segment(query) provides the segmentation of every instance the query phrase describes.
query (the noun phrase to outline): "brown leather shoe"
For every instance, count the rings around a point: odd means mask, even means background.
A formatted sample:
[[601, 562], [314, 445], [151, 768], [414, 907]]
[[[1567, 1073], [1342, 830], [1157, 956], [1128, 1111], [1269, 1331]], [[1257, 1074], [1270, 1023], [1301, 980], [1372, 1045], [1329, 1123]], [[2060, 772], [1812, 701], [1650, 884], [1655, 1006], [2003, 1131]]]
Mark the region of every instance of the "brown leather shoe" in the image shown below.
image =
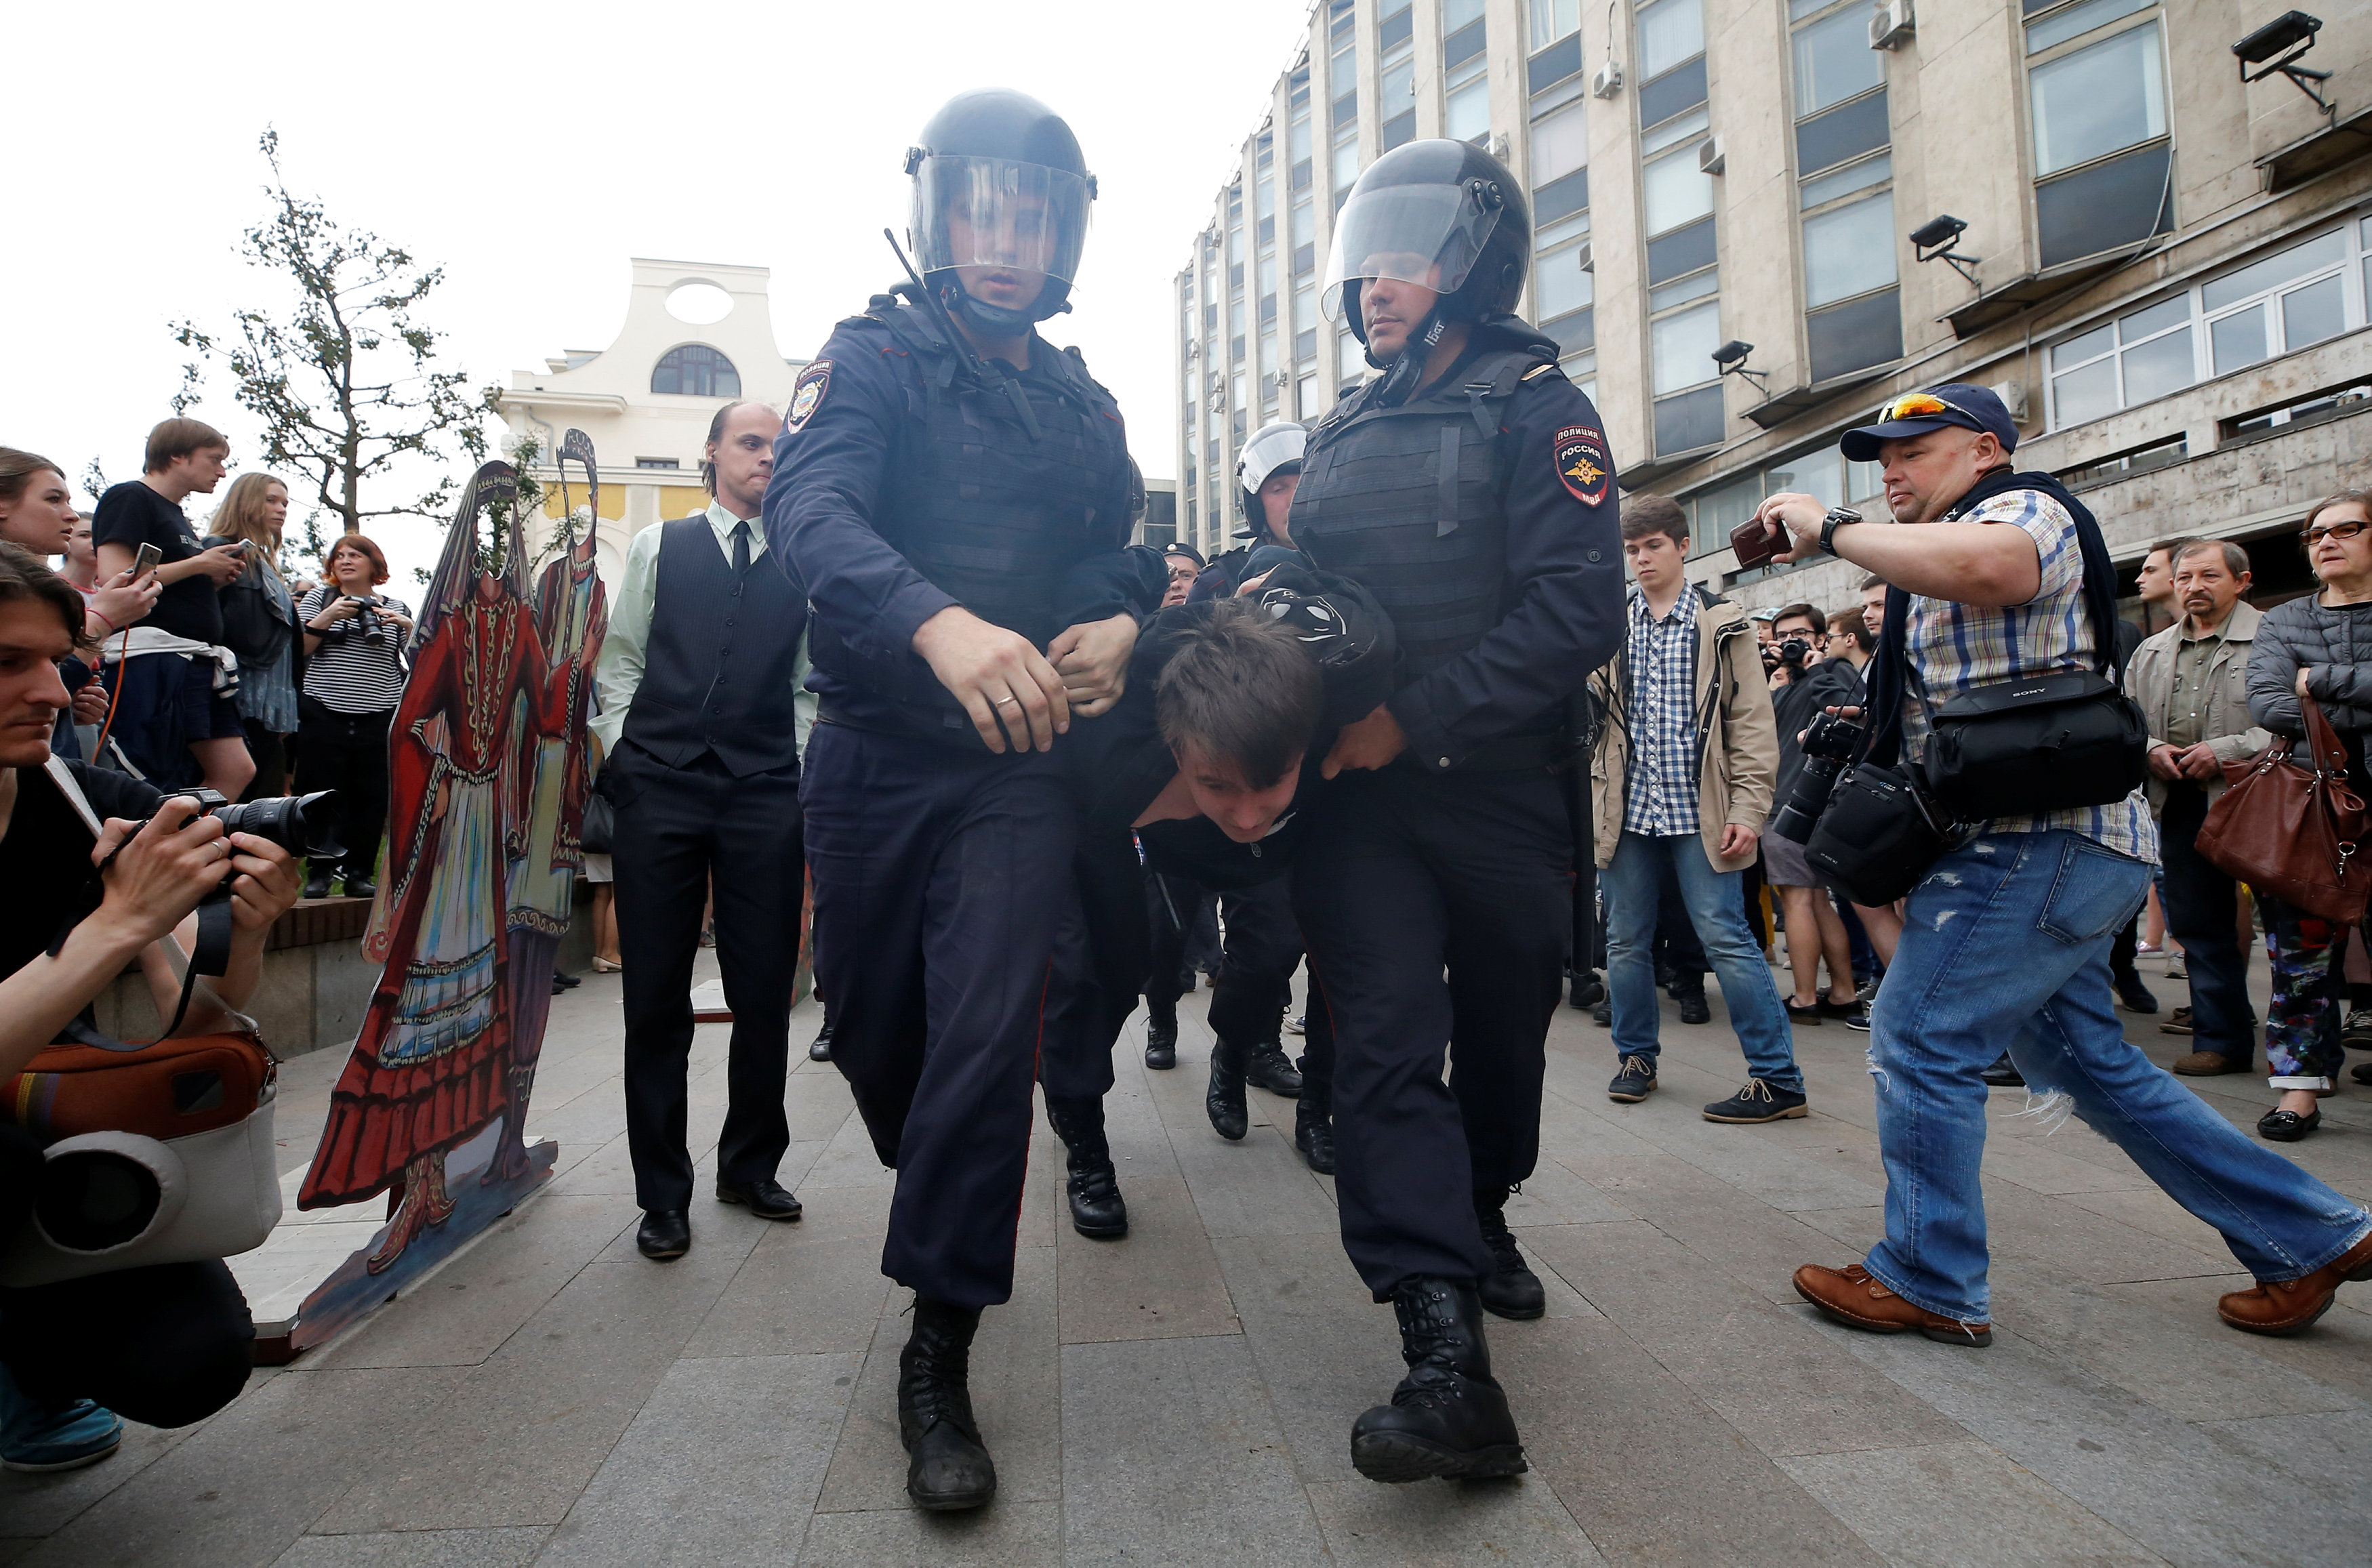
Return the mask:
[[2232, 1074], [2250, 1074], [2252, 1070], [2252, 1057], [2231, 1057], [2216, 1051], [2201, 1050], [2190, 1052], [2172, 1063], [2172, 1072], [2181, 1075], [2214, 1075]]
[[2303, 1332], [2331, 1307], [2340, 1283], [2372, 1280], [2372, 1235], [2368, 1235], [2340, 1258], [2309, 1274], [2287, 1282], [2259, 1282], [2250, 1289], [2226, 1295], [2219, 1299], [2218, 1315], [2230, 1326], [2250, 1332], [2282, 1337]]
[[1899, 1296], [1869, 1274], [1865, 1267], [1857, 1263], [1840, 1270], [1813, 1265], [1801, 1266], [1793, 1277], [1798, 1294], [1833, 1321], [1867, 1331], [1890, 1334], [1915, 1330], [1933, 1341], [1948, 1344], [1982, 1347], [1991, 1343], [1990, 1323], [1965, 1323], [1927, 1311]]

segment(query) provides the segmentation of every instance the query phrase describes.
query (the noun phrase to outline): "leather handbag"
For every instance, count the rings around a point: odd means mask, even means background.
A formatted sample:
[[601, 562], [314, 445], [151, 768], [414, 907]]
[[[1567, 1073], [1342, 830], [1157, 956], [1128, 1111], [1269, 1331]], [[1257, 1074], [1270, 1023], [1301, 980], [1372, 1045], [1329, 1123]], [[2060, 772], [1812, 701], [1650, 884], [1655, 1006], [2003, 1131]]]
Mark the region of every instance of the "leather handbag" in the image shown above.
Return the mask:
[[2354, 925], [2364, 918], [2372, 887], [2372, 870], [2355, 856], [2367, 822], [2365, 804], [2347, 781], [2345, 750], [2319, 704], [2308, 696], [2301, 702], [2308, 733], [2304, 743], [2282, 737], [2251, 760], [2224, 764], [2228, 786], [2207, 813], [2195, 839], [2195, 848], [2208, 861], [2251, 888], [2325, 920]]
[[588, 792], [584, 807], [578, 837], [579, 847], [587, 854], [608, 854], [612, 853], [615, 820], [614, 807], [604, 788], [606, 772]]

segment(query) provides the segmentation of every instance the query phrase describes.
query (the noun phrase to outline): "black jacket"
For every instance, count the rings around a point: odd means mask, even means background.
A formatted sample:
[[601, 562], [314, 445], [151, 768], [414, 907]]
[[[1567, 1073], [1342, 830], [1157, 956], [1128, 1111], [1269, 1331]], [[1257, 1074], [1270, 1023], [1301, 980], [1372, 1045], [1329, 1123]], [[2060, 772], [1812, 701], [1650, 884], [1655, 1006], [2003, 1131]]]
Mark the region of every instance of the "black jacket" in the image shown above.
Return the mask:
[[2306, 724], [2296, 691], [2296, 671], [2303, 666], [2311, 669], [2308, 688], [2334, 728], [2342, 733], [2372, 731], [2372, 603], [2324, 608], [2313, 592], [2268, 610], [2257, 629], [2247, 674], [2250, 710], [2253, 722], [2278, 735], [2302, 738]]

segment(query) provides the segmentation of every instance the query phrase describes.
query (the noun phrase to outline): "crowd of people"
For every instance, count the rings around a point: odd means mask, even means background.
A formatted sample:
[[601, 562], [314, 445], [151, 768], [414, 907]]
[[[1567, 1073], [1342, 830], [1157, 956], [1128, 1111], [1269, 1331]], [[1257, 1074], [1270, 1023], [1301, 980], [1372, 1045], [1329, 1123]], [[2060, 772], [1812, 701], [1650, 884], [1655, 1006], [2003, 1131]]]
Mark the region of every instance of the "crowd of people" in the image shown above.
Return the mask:
[[[981, 1314], [1012, 1295], [1017, 1213], [1038, 1095], [1065, 1150], [1074, 1227], [1117, 1243], [1130, 1225], [1102, 1116], [1117, 1041], [1143, 1002], [1148, 1068], [1178, 1067], [1178, 997], [1212, 975], [1206, 1115], [1218, 1138], [1247, 1136], [1249, 1088], [1296, 1098], [1296, 1146], [1334, 1182], [1350, 1266], [1399, 1322], [1405, 1376], [1349, 1429], [1354, 1467], [1375, 1481], [1509, 1476], [1526, 1468], [1514, 1394], [1494, 1375], [1483, 1320], [1539, 1318], [1546, 1296], [1504, 1214], [1538, 1159], [1548, 1032], [1561, 1003], [1593, 1008], [1610, 1031], [1610, 1100], [1637, 1105], [1657, 1091], [1662, 990], [1703, 1024], [1711, 971], [1745, 1063], [1742, 1086], [1702, 1111], [1726, 1125], [1805, 1118], [1796, 1029], [1836, 1024], [1865, 1034], [1888, 1189], [1883, 1237], [1859, 1261], [1807, 1261], [1796, 1288], [1833, 1322], [1971, 1347], [1992, 1338], [1981, 1165], [1989, 1086], [2010, 1081], [2067, 1106], [2227, 1242], [2256, 1283], [2216, 1304], [2237, 1330], [2297, 1333], [2372, 1269], [2372, 1215], [2267, 1145], [2307, 1136], [2371, 1009], [2341, 1016], [2355, 931], [2255, 889], [2275, 977], [2265, 1045], [2279, 1101], [2250, 1138], [2126, 1040], [2116, 1009], [2157, 1011], [2132, 968], [2137, 916], [2155, 896], [2190, 970], [2188, 1074], [2253, 1070], [2242, 890], [2195, 842], [2233, 767], [2326, 716], [2361, 794], [2372, 691], [2371, 518], [2361, 491], [2319, 504], [2303, 525], [2319, 590], [2259, 615], [2238, 545], [2181, 539], [2153, 551], [2144, 585], [2180, 614], [2147, 640], [2116, 618], [2117, 576], [2097, 519], [2052, 477], [2017, 469], [2017, 427], [1994, 392], [1957, 382], [1894, 399], [1843, 448], [1882, 470], [1890, 525], [1808, 494], [1773, 494], [1754, 514], [1780, 563], [1840, 558], [1864, 574], [1857, 603], [1755, 613], [1689, 579], [1690, 518], [1669, 498], [1622, 494], [1596, 411], [1517, 308], [1532, 250], [1521, 186], [1481, 148], [1419, 140], [1372, 162], [1339, 213], [1326, 297], [1378, 370], [1318, 423], [1257, 431], [1236, 475], [1246, 534], [1218, 560], [1128, 543], [1143, 499], [1111, 396], [1035, 328], [1066, 305], [1096, 187], [1068, 125], [1020, 94], [982, 91], [943, 108], [909, 157], [917, 277], [840, 324], [781, 410], [741, 401], [717, 410], [703, 455], [710, 506], [635, 536], [597, 673], [615, 963], [623, 966], [627, 1121], [645, 1257], [665, 1263], [694, 1246], [688, 1069], [695, 951], [711, 922], [733, 1023], [714, 1197], [787, 1223], [804, 1205], [780, 1180], [795, 954], [806, 918], [833, 1063], [895, 1183], [881, 1267], [914, 1295], [895, 1396], [911, 1500], [926, 1510], [979, 1508], [998, 1485], [968, 1379]], [[52, 949], [52, 922], [9, 928], [0, 1072], [14, 1072], [228, 859], [247, 941], [299, 891], [286, 856], [213, 833], [165, 792], [255, 788], [294, 714], [296, 785], [338, 788], [347, 857], [304, 886], [366, 891], [409, 615], [367, 540], [338, 540], [316, 584], [284, 582], [274, 563], [286, 492], [242, 477], [202, 541], [181, 507], [224, 477], [227, 446], [205, 426], [171, 420], [151, 437], [147, 474], [103, 498], [83, 556], [55, 466], [6, 453], [0, 510], [0, 807], [44, 801], [53, 749], [105, 810], [99, 911]], [[16, 1290], [0, 1293], [10, 1449], [57, 1458], [154, 1390], [116, 1366], [31, 1370]], [[2048, 765], [2017, 727], [2037, 692], [2066, 706]], [[38, 847], [10, 825], [0, 846], [12, 884]]]

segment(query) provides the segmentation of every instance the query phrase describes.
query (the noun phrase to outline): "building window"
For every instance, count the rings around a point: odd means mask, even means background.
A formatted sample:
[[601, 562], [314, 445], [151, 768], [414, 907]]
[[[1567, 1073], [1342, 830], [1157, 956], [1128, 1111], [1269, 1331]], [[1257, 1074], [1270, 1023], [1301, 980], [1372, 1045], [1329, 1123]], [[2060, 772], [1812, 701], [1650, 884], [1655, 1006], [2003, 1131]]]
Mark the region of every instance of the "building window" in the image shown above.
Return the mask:
[[2365, 324], [2363, 296], [2349, 287], [2352, 275], [2372, 265], [2372, 219], [2288, 245], [2200, 285], [2059, 342], [2049, 349], [2050, 424], [2053, 430], [2079, 424], [2187, 388], [2197, 381], [2301, 350]]
[[2165, 75], [2160, 31], [2154, 18], [2089, 43], [2078, 43], [2029, 67], [2035, 157], [2035, 195], [2041, 262], [2046, 268], [2139, 242], [2173, 226], [2171, 147], [2168, 135]]
[[678, 459], [665, 458], [637, 457], [634, 465], [637, 470], [680, 470], [681, 464]]
[[1292, 249], [1292, 273], [1297, 279], [1313, 273], [1315, 264], [1314, 238], [1314, 208], [1310, 202], [1304, 200], [1296, 203], [1291, 211], [1289, 228], [1289, 239]]
[[668, 351], [656, 364], [650, 386], [651, 393], [732, 399], [742, 395], [737, 368], [724, 354], [705, 344], [685, 344]]
[[1826, 0], [1797, 0], [1791, 9], [1796, 19], [1814, 18], [1793, 30], [1791, 45], [1804, 261], [1808, 381], [1816, 384], [1901, 358], [1902, 341], [1883, 54], [1867, 47], [1867, 11], [1851, 0], [1841, 8]]
[[1702, 0], [1656, 0], [1638, 8], [1634, 21], [1641, 82], [1637, 94], [1639, 118], [1642, 126], [1655, 125], [1707, 101]]
[[1561, 357], [1567, 358], [1594, 351], [1594, 276], [1580, 270], [1578, 247], [1570, 247], [1541, 256], [1534, 273], [1534, 312], [1542, 331], [1559, 343]]
[[1660, 457], [1715, 445], [1721, 438], [1724, 416], [1722, 394], [1712, 355], [1721, 342], [1717, 300], [1708, 299], [1650, 320], [1650, 349], [1656, 450]]
[[1333, 146], [1331, 175], [1334, 206], [1339, 211], [1359, 172], [1355, 11], [1353, 0], [1330, 0], [1330, 122]]
[[1529, 29], [1526, 90], [1535, 95], [1580, 73], [1582, 62], [1578, 0], [1529, 0], [1528, 15]]
[[1312, 182], [1312, 137], [1308, 104], [1308, 73], [1306, 69], [1294, 75], [1293, 101], [1294, 106], [1288, 130], [1289, 187], [1297, 201], [1304, 201]]
[[1444, 133], [1448, 138], [1482, 145], [1487, 143], [1491, 133], [1485, 23], [1482, 0], [1446, 0], [1443, 6]]
[[[1691, 518], [1691, 554], [1693, 559], [1727, 549], [1730, 531], [1750, 516], [1767, 495], [1784, 493], [1808, 494], [1826, 507], [1876, 497], [1882, 493], [1881, 465], [1844, 462], [1838, 447], [1831, 446], [1797, 452], [1753, 473], [1734, 477], [1678, 499]], [[1793, 570], [1793, 566], [1782, 565], [1737, 575], [1733, 582]]]
[[1381, 53], [1378, 86], [1379, 146], [1387, 151], [1415, 138], [1412, 0], [1382, 0], [1378, 20], [1378, 44]]
[[1576, 100], [1539, 118], [1531, 123], [1529, 171], [1533, 185], [1532, 199], [1536, 245], [1544, 250], [1588, 231], [1587, 132], [1586, 101]]

